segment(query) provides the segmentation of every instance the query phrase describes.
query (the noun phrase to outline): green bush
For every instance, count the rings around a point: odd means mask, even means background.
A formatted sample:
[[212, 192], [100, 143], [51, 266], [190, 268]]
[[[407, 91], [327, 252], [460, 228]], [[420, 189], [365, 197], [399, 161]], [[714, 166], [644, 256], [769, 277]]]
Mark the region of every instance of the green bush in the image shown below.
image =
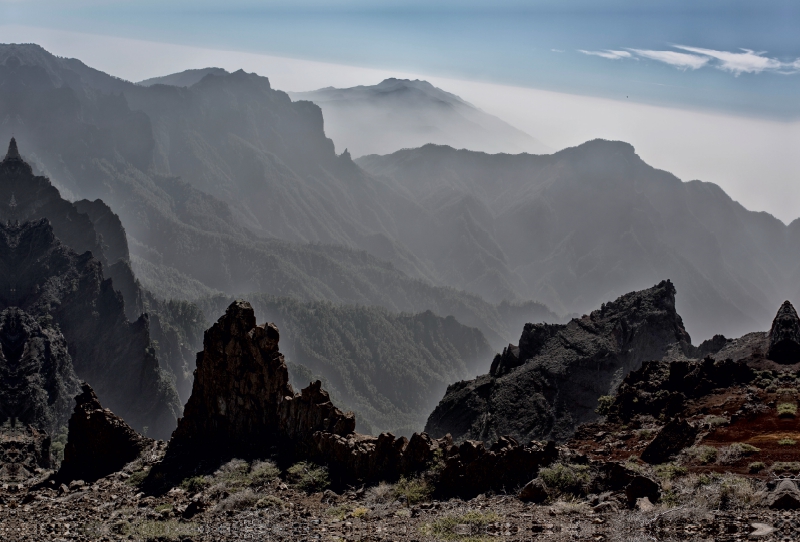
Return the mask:
[[310, 493], [311, 492], [320, 491], [326, 489], [330, 484], [327, 467], [322, 467], [310, 462], [299, 462], [292, 466], [287, 471], [287, 479], [292, 486]]
[[469, 541], [486, 540], [481, 535], [480, 529], [484, 527], [502, 520], [501, 516], [492, 511], [487, 512], [477, 511], [470, 511], [463, 514], [457, 515], [450, 515], [440, 518], [433, 522], [424, 524], [421, 530], [423, 534], [430, 536], [438, 540], [449, 542], [461, 541], [465, 542]]
[[208, 478], [204, 476], [195, 476], [184, 479], [181, 483], [180, 487], [189, 493], [194, 494], [201, 492], [209, 486], [210, 482]]
[[147, 468], [140, 470], [132, 473], [129, 478], [125, 481], [127, 484], [135, 487], [139, 487], [143, 484], [149, 473], [149, 469]]
[[62, 426], [59, 431], [59, 432], [53, 439], [51, 445], [51, 451], [55, 464], [58, 465], [63, 461], [65, 447], [68, 440], [68, 430], [67, 426]]
[[542, 468], [539, 473], [539, 478], [543, 481], [547, 488], [561, 494], [580, 494], [584, 492], [586, 487], [590, 480], [589, 467], [585, 465], [567, 464], [558, 462], [549, 467]]
[[395, 485], [394, 490], [395, 495], [404, 497], [408, 506], [422, 502], [427, 501], [433, 492], [433, 489], [428, 482], [421, 478], [411, 478], [401, 477], [397, 484]]
[[789, 472], [793, 474], [800, 474], [800, 462], [776, 462], [772, 464], [771, 470], [776, 473], [780, 473]]
[[253, 463], [250, 468], [249, 477], [251, 481], [251, 485], [258, 486], [264, 485], [279, 477], [280, 475], [280, 469], [276, 466], [274, 462], [268, 460], [266, 461], [258, 461]]
[[783, 417], [795, 417], [797, 413], [797, 405], [793, 403], [788, 403], [784, 402], [778, 404], [777, 409], [778, 416]]
[[694, 446], [687, 449], [688, 455], [694, 460], [703, 465], [713, 463], [717, 457], [717, 450], [715, 447], [704, 445]]
[[783, 438], [777, 441], [778, 444], [782, 446], [793, 446], [797, 443], [796, 442], [795, 440], [787, 437], [788, 438]]
[[598, 398], [598, 405], [595, 412], [603, 416], [608, 414], [612, 405], [614, 401], [614, 396], [605, 395]]
[[753, 462], [749, 464], [748, 468], [749, 472], [754, 474], [759, 472], [765, 469], [766, 467], [765, 463], [760, 461], [756, 462]]
[[666, 480], [671, 480], [686, 475], [688, 471], [686, 467], [680, 466], [670, 463], [655, 466], [654, 471], [657, 477]]

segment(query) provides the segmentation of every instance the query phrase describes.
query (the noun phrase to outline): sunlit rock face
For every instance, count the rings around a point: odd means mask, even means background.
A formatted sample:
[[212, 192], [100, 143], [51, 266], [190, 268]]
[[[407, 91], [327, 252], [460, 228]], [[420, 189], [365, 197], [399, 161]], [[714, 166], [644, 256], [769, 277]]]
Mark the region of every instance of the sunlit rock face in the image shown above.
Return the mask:
[[774, 362], [785, 364], [794, 364], [800, 362], [800, 318], [791, 303], [787, 300], [782, 305], [773, 321], [771, 329], [769, 333], [769, 347], [767, 357]]

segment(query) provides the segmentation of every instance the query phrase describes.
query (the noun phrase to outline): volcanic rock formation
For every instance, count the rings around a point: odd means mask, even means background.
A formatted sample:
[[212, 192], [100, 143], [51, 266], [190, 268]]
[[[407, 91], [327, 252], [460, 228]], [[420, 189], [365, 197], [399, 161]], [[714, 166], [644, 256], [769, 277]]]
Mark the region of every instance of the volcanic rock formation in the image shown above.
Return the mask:
[[31, 425], [52, 435], [68, 420], [72, 399], [79, 389], [79, 383], [74, 373], [66, 341], [57, 328], [49, 324], [46, 318], [41, 319], [41, 324], [33, 317], [18, 308], [10, 307], [0, 312], [0, 403], [0, 423]]
[[212, 468], [223, 460], [235, 457], [252, 458], [274, 456], [285, 462], [308, 460], [327, 465], [334, 482], [340, 485], [398, 479], [401, 475], [413, 475], [429, 468], [439, 460], [437, 492], [442, 495], [474, 495], [492, 489], [521, 486], [534, 477], [540, 467], [554, 460], [558, 454], [554, 444], [532, 443], [524, 447], [512, 439], [502, 439], [488, 450], [480, 442], [468, 442], [457, 448], [448, 436], [434, 441], [426, 433], [414, 434], [410, 440], [384, 433], [376, 437], [354, 433], [355, 419], [352, 413], [345, 414], [333, 406], [318, 380], [297, 394], [292, 391], [283, 357], [278, 349], [279, 332], [273, 324], [257, 325], [252, 307], [244, 301], [236, 301], [205, 335], [203, 352], [198, 355], [193, 391], [171, 440], [163, 463], [151, 473], [151, 480], [170, 478], [180, 471], [185, 476], [187, 468]]
[[113, 289], [111, 280], [104, 280], [101, 263], [88, 252], [79, 255], [56, 239], [52, 228], [46, 219], [34, 222], [0, 225], [0, 309], [14, 308], [48, 325], [56, 325], [65, 339], [75, 373], [92, 384], [106, 404], [135, 427], [149, 426], [155, 435], [167, 436], [174, 425], [179, 406], [174, 389], [159, 366], [150, 342], [146, 315], [130, 324], [125, 316], [122, 296]]
[[153, 441], [136, 433], [130, 426], [108, 409], [103, 409], [92, 388], [88, 384], [82, 383], [82, 393], [75, 398], [76, 404], [74, 412], [69, 421], [69, 432], [68, 441], [64, 450], [64, 459], [56, 478], [65, 481], [79, 479], [90, 482], [121, 469], [124, 465], [133, 460], [146, 448], [152, 445]]
[[791, 303], [788, 300], [783, 303], [774, 319], [768, 336], [769, 342], [767, 357], [775, 362], [783, 364], [791, 364], [800, 363], [800, 319]]
[[626, 294], [583, 317], [574, 319], [566, 325], [526, 324], [517, 347], [510, 345], [492, 362], [490, 374], [451, 385], [427, 422], [426, 431], [435, 437], [450, 433], [456, 440], [471, 439], [494, 442], [502, 435], [509, 435], [521, 441], [552, 438], [562, 440], [569, 437], [577, 425], [597, 418], [595, 411], [599, 396], [612, 394], [626, 373], [639, 368], [643, 361], [668, 358], [680, 359], [697, 354], [675, 308], [675, 289], [670, 281], [663, 281], [651, 289]]

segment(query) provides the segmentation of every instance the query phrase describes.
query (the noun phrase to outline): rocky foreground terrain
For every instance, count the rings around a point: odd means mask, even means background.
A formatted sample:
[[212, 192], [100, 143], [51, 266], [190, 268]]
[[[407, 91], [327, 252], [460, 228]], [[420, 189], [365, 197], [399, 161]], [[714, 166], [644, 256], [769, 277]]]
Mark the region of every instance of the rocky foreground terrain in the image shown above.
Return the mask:
[[142, 437], [98, 401], [90, 386], [83, 384], [72, 415], [63, 463], [54, 471], [49, 452], [50, 437], [31, 428], [5, 427], [1, 446], [3, 458], [0, 524], [11, 539], [30, 540], [536, 540], [796, 540], [800, 506], [797, 401], [800, 390], [793, 344], [800, 335], [800, 319], [788, 301], [781, 308], [771, 331], [719, 342], [722, 356], [646, 363], [625, 377], [616, 394], [598, 400], [599, 420], [582, 425], [565, 444], [532, 441], [524, 445], [509, 436], [499, 437], [488, 449], [482, 442], [416, 434], [411, 439], [355, 434], [353, 416], [337, 409], [317, 382], [294, 394], [279, 347], [279, 332], [273, 324], [257, 324], [250, 304], [237, 300], [205, 335], [190, 401], [169, 443]]

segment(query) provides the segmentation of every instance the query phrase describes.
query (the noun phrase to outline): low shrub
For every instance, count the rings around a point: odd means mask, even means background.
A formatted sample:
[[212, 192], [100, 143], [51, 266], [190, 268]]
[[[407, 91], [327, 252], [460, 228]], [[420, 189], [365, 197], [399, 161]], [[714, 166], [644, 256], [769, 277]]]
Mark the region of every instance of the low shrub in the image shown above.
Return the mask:
[[283, 506], [283, 501], [276, 496], [272, 495], [267, 495], [260, 498], [256, 503], [256, 508], [262, 509], [267, 508], [279, 506]]
[[748, 468], [749, 472], [754, 474], [759, 472], [765, 469], [766, 467], [765, 463], [760, 461], [756, 461], [758, 462], [753, 462], [748, 465]]
[[210, 480], [205, 476], [194, 476], [185, 479], [181, 482], [180, 487], [186, 491], [191, 494], [195, 494], [200, 492], [207, 488], [210, 484]]
[[670, 480], [686, 475], [688, 471], [686, 467], [676, 465], [671, 463], [656, 465], [654, 468], [654, 472], [659, 479]]
[[265, 460], [267, 461], [256, 461], [251, 465], [249, 475], [251, 485], [256, 486], [263, 486], [276, 479], [280, 476], [280, 470], [273, 461]]
[[800, 462], [774, 462], [771, 467], [771, 471], [775, 473], [784, 473], [788, 472], [794, 474], [800, 474]]
[[797, 443], [794, 439], [786, 437], [781, 439], [777, 441], [778, 444], [782, 446], [793, 446]]
[[604, 416], [608, 414], [612, 405], [614, 401], [614, 396], [605, 395], [598, 398], [598, 405], [595, 411], [598, 414]]
[[374, 503], [385, 503], [390, 502], [395, 499], [395, 490], [393, 485], [385, 482], [381, 482], [367, 491], [367, 501]]
[[717, 463], [724, 465], [730, 465], [737, 462], [743, 458], [760, 452], [760, 449], [752, 445], [741, 443], [734, 443], [730, 445], [723, 447], [718, 450]]
[[234, 510], [241, 510], [255, 507], [261, 498], [249, 488], [244, 490], [230, 495], [217, 504], [214, 509], [215, 512], [222, 512]]
[[718, 452], [716, 448], [712, 446], [701, 445], [699, 446], [693, 446], [687, 449], [686, 452], [691, 459], [703, 465], [712, 463], [716, 461]]
[[287, 479], [291, 485], [309, 493], [326, 489], [330, 484], [328, 472], [326, 467], [319, 466], [313, 463], [304, 461], [291, 466], [287, 471]]
[[779, 403], [777, 407], [777, 412], [779, 417], [795, 417], [797, 413], [797, 405], [793, 403]]
[[547, 488], [559, 494], [570, 494], [574, 495], [584, 493], [590, 479], [589, 467], [585, 465], [569, 464], [559, 462], [540, 470], [539, 477]]
[[454, 541], [483, 540], [482, 533], [483, 528], [502, 519], [497, 513], [491, 511], [487, 512], [477, 511], [470, 511], [463, 514], [457, 515], [450, 515], [440, 518], [433, 522], [424, 524], [421, 529], [422, 533], [435, 539], [449, 542]]
[[409, 506], [428, 500], [433, 492], [433, 489], [427, 481], [421, 478], [409, 478], [401, 477], [394, 489], [395, 494], [399, 497], [403, 497]]

